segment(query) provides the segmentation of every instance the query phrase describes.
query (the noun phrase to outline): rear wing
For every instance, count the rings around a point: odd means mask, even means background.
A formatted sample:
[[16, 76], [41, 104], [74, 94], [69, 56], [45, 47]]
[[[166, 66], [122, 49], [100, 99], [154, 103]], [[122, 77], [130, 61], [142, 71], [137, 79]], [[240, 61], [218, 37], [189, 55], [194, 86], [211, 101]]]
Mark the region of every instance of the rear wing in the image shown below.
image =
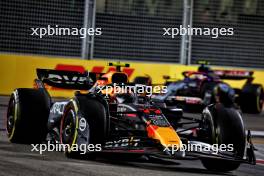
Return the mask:
[[91, 88], [96, 81], [98, 79], [101, 77], [101, 73], [86, 72], [82, 73], [75, 71], [51, 70], [53, 69], [37, 69], [37, 75], [38, 79], [47, 84], [53, 87], [61, 88], [66, 89], [89, 90], [87, 89]]
[[218, 76], [219, 76], [220, 79], [237, 80], [253, 80], [254, 78], [253, 76], [254, 72], [252, 71], [236, 70], [213, 70], [213, 73]]

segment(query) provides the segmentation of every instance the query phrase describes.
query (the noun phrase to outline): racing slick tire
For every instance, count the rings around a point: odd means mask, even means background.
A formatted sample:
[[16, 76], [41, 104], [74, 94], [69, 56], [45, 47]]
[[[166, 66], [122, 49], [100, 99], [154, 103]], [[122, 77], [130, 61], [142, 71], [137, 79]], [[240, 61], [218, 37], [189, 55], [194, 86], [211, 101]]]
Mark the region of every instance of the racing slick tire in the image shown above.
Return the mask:
[[[60, 140], [62, 144], [68, 144], [71, 149], [76, 143], [79, 148], [81, 144], [77, 142], [78, 138], [82, 138], [83, 142], [82, 144], [88, 145], [92, 145], [96, 146], [100, 145], [100, 149], [105, 140], [107, 134], [107, 130], [108, 126], [106, 116], [106, 110], [103, 104], [96, 99], [88, 98], [84, 96], [78, 96], [72, 100], [66, 105], [63, 116], [61, 120], [60, 131]], [[70, 158], [80, 158], [84, 157], [87, 159], [95, 159], [96, 157], [95, 152], [91, 152], [87, 151], [82, 153], [79, 151], [75, 151], [67, 149], [65, 152], [65, 155]], [[84, 131], [81, 134], [80, 131]]]
[[46, 94], [42, 90], [36, 89], [23, 88], [19, 88], [14, 91], [11, 95], [8, 106], [7, 113], [6, 128], [7, 126], [7, 133], [9, 141], [15, 143], [25, 143], [30, 144], [39, 143], [46, 139], [45, 138], [47, 133], [47, 122], [49, 114], [50, 106], [50, 102]]
[[264, 91], [262, 85], [258, 84], [246, 84], [243, 88], [240, 95], [240, 106], [243, 112], [257, 114], [262, 112], [262, 109], [264, 101]]
[[[207, 124], [209, 137], [210, 144], [216, 144], [220, 145], [223, 144], [228, 145], [232, 145], [234, 156], [236, 158], [242, 159], [244, 155], [245, 148], [246, 142], [245, 131], [244, 126], [241, 115], [238, 110], [232, 107], [228, 108], [223, 105], [219, 103], [219, 104], [208, 106], [203, 112], [203, 120], [207, 120]], [[240, 162], [222, 159], [208, 158], [201, 158], [202, 164], [209, 170], [213, 171], [224, 172], [231, 171], [236, 169], [240, 166]]]

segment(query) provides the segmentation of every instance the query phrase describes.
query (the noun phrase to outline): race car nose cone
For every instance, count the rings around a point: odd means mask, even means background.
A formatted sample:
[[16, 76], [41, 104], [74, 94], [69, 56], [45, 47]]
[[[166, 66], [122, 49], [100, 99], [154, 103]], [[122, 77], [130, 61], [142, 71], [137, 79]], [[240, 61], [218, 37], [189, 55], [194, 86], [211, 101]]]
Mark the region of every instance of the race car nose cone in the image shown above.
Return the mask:
[[180, 138], [176, 132], [171, 126], [167, 127], [160, 127], [153, 125], [148, 125], [147, 129], [148, 135], [148, 137], [158, 140], [162, 146], [167, 147], [174, 146], [180, 148], [181, 148], [182, 144], [182, 140], [181, 142]]

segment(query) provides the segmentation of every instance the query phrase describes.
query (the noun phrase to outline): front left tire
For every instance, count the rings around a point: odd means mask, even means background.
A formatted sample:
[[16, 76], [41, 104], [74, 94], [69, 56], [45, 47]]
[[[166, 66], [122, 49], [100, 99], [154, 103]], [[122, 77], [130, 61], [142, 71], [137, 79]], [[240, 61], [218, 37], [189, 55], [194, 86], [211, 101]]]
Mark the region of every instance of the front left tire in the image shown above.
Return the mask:
[[50, 103], [46, 94], [42, 90], [36, 89], [21, 88], [17, 89], [11, 94], [7, 110], [6, 125], [7, 131], [7, 135], [10, 142], [17, 143], [29, 143], [29, 144], [42, 142], [45, 138], [47, 133], [47, 122], [49, 114], [50, 107]]
[[[84, 96], [77, 96], [68, 103], [65, 108], [63, 118], [62, 116], [60, 127], [60, 139], [61, 143], [69, 145], [69, 148], [65, 152], [66, 156], [70, 158], [80, 158], [82, 152], [70, 150], [74, 145], [79, 147], [82, 144], [88, 145], [92, 144], [93, 146], [100, 144], [100, 145], [104, 144], [106, 138], [108, 126], [106, 110], [103, 104], [98, 101], [98, 100]], [[85, 154], [86, 158], [91, 159], [95, 159], [95, 152], [91, 152], [87, 151]]]

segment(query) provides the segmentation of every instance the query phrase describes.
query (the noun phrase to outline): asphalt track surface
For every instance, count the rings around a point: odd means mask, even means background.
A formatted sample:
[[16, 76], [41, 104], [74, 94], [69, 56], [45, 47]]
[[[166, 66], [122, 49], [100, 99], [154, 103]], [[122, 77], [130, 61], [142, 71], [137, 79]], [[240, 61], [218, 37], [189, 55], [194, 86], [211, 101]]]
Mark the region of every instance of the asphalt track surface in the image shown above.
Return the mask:
[[[238, 170], [226, 173], [220, 173], [212, 172], [205, 170], [199, 160], [174, 160], [156, 159], [148, 160], [143, 158], [135, 160], [130, 160], [122, 159], [116, 156], [114, 157], [100, 157], [94, 161], [90, 161], [86, 159], [67, 159], [62, 152], [45, 152], [41, 155], [37, 152], [31, 152], [32, 147], [30, 145], [12, 144], [7, 140], [5, 129], [5, 121], [6, 107], [8, 99], [7, 97], [0, 97], [0, 174], [1, 176], [20, 175], [32, 176], [39, 175], [37, 176], [46, 175], [58, 175], [69, 176], [73, 175], [100, 176], [108, 176], [106, 175], [115, 176], [133, 176], [159, 176], [181, 175], [185, 176], [200, 175], [235, 175], [242, 176], [246, 175], [255, 176], [264, 176], [264, 164], [250, 165], [242, 164]], [[254, 130], [264, 130], [264, 114], [259, 115], [245, 115], [244, 120], [247, 128]], [[264, 159], [264, 138], [255, 138], [254, 142], [257, 149], [256, 153], [257, 159]]]

